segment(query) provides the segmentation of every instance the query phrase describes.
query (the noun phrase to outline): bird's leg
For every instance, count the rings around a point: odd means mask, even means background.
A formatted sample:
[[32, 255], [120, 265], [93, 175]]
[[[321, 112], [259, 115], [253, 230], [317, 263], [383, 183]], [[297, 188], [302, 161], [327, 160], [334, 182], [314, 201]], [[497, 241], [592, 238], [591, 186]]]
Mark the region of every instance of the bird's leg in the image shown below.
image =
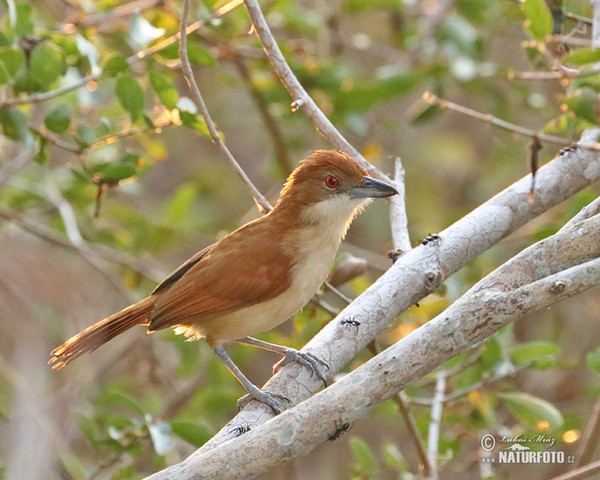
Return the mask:
[[[281, 414], [284, 410], [280, 401], [281, 400], [287, 401], [287, 398], [281, 395], [262, 391], [247, 378], [235, 364], [231, 359], [222, 346], [213, 347], [213, 351], [225, 365], [229, 370], [246, 389], [251, 397], [271, 407], [276, 414]], [[247, 395], [238, 400], [238, 406], [243, 407], [248, 401]]]
[[322, 366], [329, 368], [329, 365], [323, 360], [311, 353], [307, 352], [302, 352], [293, 348], [274, 344], [251, 337], [244, 337], [236, 342], [251, 345], [269, 351], [277, 353], [285, 357], [273, 366], [273, 370], [274, 374], [278, 371], [285, 365], [291, 362], [297, 362], [309, 368], [324, 384], [327, 388], [327, 382], [323, 371]]

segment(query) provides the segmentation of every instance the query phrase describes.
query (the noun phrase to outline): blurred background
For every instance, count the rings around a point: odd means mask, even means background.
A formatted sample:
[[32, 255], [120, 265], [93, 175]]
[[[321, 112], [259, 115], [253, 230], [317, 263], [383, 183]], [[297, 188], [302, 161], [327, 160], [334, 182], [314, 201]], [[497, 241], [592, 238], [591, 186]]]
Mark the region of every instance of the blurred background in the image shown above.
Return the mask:
[[[236, 400], [245, 392], [203, 342], [186, 342], [169, 331], [148, 336], [140, 326], [56, 373], [46, 365], [50, 350], [85, 327], [149, 294], [155, 285], [186, 258], [259, 214], [248, 189], [212, 144], [180, 74], [176, 38], [181, 15], [182, 1], [51, 0], [26, 2], [0, 0], [0, 479], [136, 479], [182, 460], [211, 437], [236, 413]], [[268, 21], [293, 71], [326, 115], [368, 160], [390, 175], [399, 156], [405, 169], [409, 229], [414, 245], [431, 232], [437, 233], [530, 171], [529, 150], [531, 139], [423, 101], [424, 92], [528, 128], [562, 137], [565, 143], [544, 143], [538, 161], [545, 164], [589, 126], [597, 125], [599, 76], [590, 69], [600, 58], [591, 47], [591, 8], [588, 1], [412, 0], [261, 1]], [[515, 465], [482, 467], [480, 437], [486, 433], [509, 436], [543, 434], [556, 439], [554, 449], [580, 456], [585, 427], [600, 391], [600, 298], [597, 288], [502, 330], [481, 348], [446, 365], [448, 395], [457, 394], [444, 405], [437, 459], [441, 478], [546, 478], [572, 465]], [[274, 74], [254, 34], [244, 7], [205, 0], [192, 3], [189, 52], [200, 89], [228, 147], [258, 188], [274, 202], [288, 173], [315, 148], [331, 148], [302, 113], [290, 111], [291, 99]], [[338, 439], [316, 448], [311, 454], [260, 477], [266, 479], [420, 478], [419, 457], [395, 402], [389, 401]], [[485, 275], [530, 244], [553, 233], [599, 193], [597, 184], [534, 220], [447, 280], [444, 287], [401, 315], [376, 342], [381, 350], [434, 317]], [[354, 223], [340, 251], [339, 264], [368, 265], [340, 287], [347, 296], [356, 297], [391, 264], [386, 255], [392, 247], [386, 202], [375, 202]], [[286, 324], [259, 338], [299, 348], [334, 317], [313, 303]], [[435, 380], [434, 374], [404, 391], [421, 438], [427, 438]], [[239, 345], [229, 347], [233, 360], [259, 385], [268, 379], [277, 356]], [[324, 290], [319, 297], [337, 310], [345, 306], [339, 298]], [[364, 351], [345, 370], [351, 371], [373, 355]]]

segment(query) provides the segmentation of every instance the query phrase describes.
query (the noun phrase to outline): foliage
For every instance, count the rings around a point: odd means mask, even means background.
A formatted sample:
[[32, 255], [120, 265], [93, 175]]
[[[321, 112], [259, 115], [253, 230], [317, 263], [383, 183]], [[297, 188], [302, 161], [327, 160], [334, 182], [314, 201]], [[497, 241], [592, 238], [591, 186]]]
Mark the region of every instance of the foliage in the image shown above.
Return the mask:
[[[182, 2], [147, 2], [141, 11], [127, 10], [128, 3], [115, 0], [32, 2], [2, 0], [0, 24], [0, 216], [3, 236], [50, 256], [66, 254], [54, 241], [70, 247], [69, 259], [85, 257], [86, 265], [41, 272], [27, 260], [36, 252], [24, 253], [18, 271], [9, 271], [15, 286], [27, 282], [34, 273], [57, 286], [72, 276], [83, 290], [108, 276], [101, 298], [117, 284], [132, 300], [146, 295], [169, 269], [241, 222], [253, 205], [246, 189], [210, 144], [205, 120], [198, 114], [179, 71], [178, 34]], [[294, 73], [330, 119], [370, 161], [389, 171], [388, 155], [401, 154], [406, 171], [409, 226], [415, 240], [447, 225], [525, 173], [528, 141], [442, 110], [421, 100], [426, 91], [510, 121], [575, 141], [582, 129], [599, 124], [598, 103], [600, 76], [591, 67], [600, 60], [597, 50], [559, 39], [559, 33], [589, 40], [589, 24], [565, 13], [591, 17], [589, 2], [573, 1], [552, 10], [545, 1], [455, 0], [446, 11], [436, 11], [437, 2], [347, 0], [333, 4], [288, 1], [264, 2], [267, 18]], [[44, 405], [32, 404], [55, 433], [43, 435], [52, 454], [42, 470], [46, 478], [137, 478], [178, 461], [212, 436], [232, 416], [241, 388], [205, 347], [164, 332], [139, 341], [124, 340], [114, 362], [108, 360], [109, 346], [57, 377], [38, 362], [35, 372], [44, 371], [45, 398], [60, 412], [54, 419]], [[598, 298], [568, 303], [513, 328], [505, 328], [471, 355], [457, 357], [443, 367], [448, 379], [438, 450], [440, 469], [478, 476], [479, 436], [487, 432], [510, 436], [544, 434], [556, 438], [562, 450], [574, 450], [565, 439], [579, 438], [589, 406], [599, 387], [600, 358], [597, 347], [600, 331], [590, 326], [598, 316]], [[220, 132], [247, 172], [265, 192], [275, 192], [298, 159], [314, 148], [328, 147], [302, 115], [289, 109], [290, 101], [253, 35], [243, 6], [224, 13], [219, 9], [227, 3], [204, 0], [193, 7], [192, 18], [201, 23], [189, 36], [188, 54]], [[74, 331], [74, 313], [57, 298], [77, 297], [77, 292], [53, 290], [51, 296], [31, 290], [25, 298], [0, 281], [0, 327], [3, 332], [0, 383], [0, 446], [0, 478], [10, 466], [19, 419], [15, 404], [24, 393], [19, 379], [33, 374], [20, 365], [18, 351], [31, 347], [24, 338], [41, 338], [44, 354]], [[482, 276], [530, 243], [553, 232], [597, 194], [590, 188], [482, 256], [446, 282], [445, 288], [403, 314], [379, 342], [384, 347], [436, 315]], [[390, 478], [418, 471], [414, 448], [391, 402], [380, 407], [371, 419], [384, 428], [362, 425], [343, 437], [345, 456], [334, 461], [341, 478]], [[347, 243], [379, 253], [373, 264], [388, 266], [384, 253], [391, 248], [385, 212], [380, 204], [356, 221]], [[332, 317], [322, 310], [310, 305], [292, 323], [260, 337], [299, 348]], [[427, 438], [435, 380], [432, 375], [405, 389], [421, 437]], [[264, 381], [275, 358], [240, 347], [231, 347], [234, 361]], [[377, 266], [344, 286], [346, 294], [357, 295], [380, 273]], [[100, 302], [91, 319], [122, 307], [122, 298]], [[548, 71], [577, 67], [579, 74], [532, 82]], [[22, 330], [8, 328], [16, 311], [25, 313]], [[543, 160], [551, 158], [559, 147], [544, 143]], [[354, 368], [371, 355], [363, 351], [348, 368]], [[343, 306], [335, 296], [323, 294], [336, 308]], [[32, 232], [42, 238], [43, 246], [30, 242]], [[64, 389], [79, 393], [65, 400]]]

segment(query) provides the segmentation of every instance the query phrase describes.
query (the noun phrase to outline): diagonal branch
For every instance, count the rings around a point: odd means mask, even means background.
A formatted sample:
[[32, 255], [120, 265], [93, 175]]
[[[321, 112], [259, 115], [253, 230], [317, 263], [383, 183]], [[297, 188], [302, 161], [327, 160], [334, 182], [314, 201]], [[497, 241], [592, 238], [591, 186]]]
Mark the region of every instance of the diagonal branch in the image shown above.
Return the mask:
[[[600, 218], [595, 217], [582, 222], [579, 229], [570, 229], [536, 243], [490, 274], [435, 319], [414, 331], [325, 390], [244, 435], [210, 450], [194, 454], [182, 463], [149, 477], [155, 480], [166, 478], [191, 479], [201, 474], [206, 479], [250, 479], [280, 464], [306, 454], [318, 445], [326, 441], [339, 424], [351, 423], [362, 417], [413, 381], [431, 372], [455, 355], [473, 350], [501, 328], [532, 312], [539, 311], [600, 284]], [[515, 276], [515, 265], [534, 265], [523, 275]], [[582, 246], [590, 238], [595, 239]]]
[[227, 159], [234, 169], [246, 184], [259, 208], [264, 213], [270, 211], [272, 207], [263, 195], [255, 186], [222, 140], [211, 117], [194, 77], [187, 51], [187, 20], [189, 9], [189, 0], [184, 0], [180, 35], [181, 37], [179, 50], [183, 74], [191, 90], [193, 98], [206, 122], [210, 134], [213, 141], [219, 150]]
[[[442, 281], [522, 225], [566, 199], [585, 187], [600, 179], [600, 153], [581, 148], [571, 148], [537, 171], [538, 180], [536, 195], [532, 202], [528, 202], [530, 175], [521, 179], [440, 233], [440, 240], [414, 248], [398, 259], [396, 263], [337, 317], [322, 329], [303, 349], [324, 359], [330, 366], [329, 377], [343, 367], [400, 313], [431, 292], [436, 290]], [[321, 382], [312, 376], [308, 370], [296, 364], [290, 364], [285, 367], [266, 384], [265, 388], [272, 392], [284, 395], [294, 403], [307, 399], [321, 388]], [[272, 411], [253, 401], [204, 446], [189, 458], [188, 463], [222, 443], [231, 439], [236, 428], [262, 424], [273, 417]], [[155, 479], [166, 478], [173, 472], [184, 468], [183, 463], [156, 474]], [[357, 329], [340, 322], [351, 317], [361, 323]], [[332, 400], [332, 408], [344, 408], [337, 400]], [[453, 329], [444, 329], [445, 334], [452, 338]]]
[[[485, 114], [444, 99], [438, 97], [429, 92], [425, 92], [423, 96], [424, 101], [432, 105], [436, 105], [441, 108], [450, 110], [482, 121], [523, 136], [532, 137], [536, 137], [540, 140], [551, 143], [563, 145], [567, 145], [571, 143], [570, 139], [547, 134], [514, 124], [501, 119], [490, 114]], [[593, 144], [586, 144], [586, 148], [593, 150], [600, 150], [600, 144], [596, 142]]]
[[292, 110], [302, 110], [322, 136], [326, 138], [334, 147], [349, 154], [355, 159], [372, 175], [385, 181], [394, 183], [392, 180], [372, 165], [349, 143], [324, 114], [297, 79], [284, 57], [268, 25], [257, 0], [244, 0], [247, 9], [254, 28], [262, 44], [266, 54], [280, 80], [293, 99]]

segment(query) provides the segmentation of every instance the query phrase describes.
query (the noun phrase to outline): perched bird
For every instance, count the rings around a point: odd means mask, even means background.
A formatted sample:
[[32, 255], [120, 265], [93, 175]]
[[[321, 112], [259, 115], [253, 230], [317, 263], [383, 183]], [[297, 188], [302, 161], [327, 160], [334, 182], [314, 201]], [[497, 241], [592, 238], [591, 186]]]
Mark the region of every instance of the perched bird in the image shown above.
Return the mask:
[[87, 328], [52, 351], [49, 363], [58, 370], [84, 353], [92, 351], [135, 325], [145, 325], [149, 333], [169, 327], [191, 338], [204, 338], [212, 349], [254, 398], [271, 406], [276, 413], [283, 411], [277, 395], [262, 391], [248, 380], [232, 361], [223, 348], [224, 343], [235, 341], [256, 346], [282, 354], [285, 360], [302, 362], [323, 378], [321, 366], [326, 364], [315, 356], [255, 339], [251, 336], [278, 326], [302, 308], [320, 288], [330, 270], [339, 246], [351, 222], [371, 197], [387, 197], [398, 193], [387, 183], [368, 177], [365, 170], [349, 156], [341, 152], [318, 150], [307, 158], [289, 175], [275, 207], [267, 214], [242, 226], [217, 242], [195, 254], [155, 288], [151, 295]]

